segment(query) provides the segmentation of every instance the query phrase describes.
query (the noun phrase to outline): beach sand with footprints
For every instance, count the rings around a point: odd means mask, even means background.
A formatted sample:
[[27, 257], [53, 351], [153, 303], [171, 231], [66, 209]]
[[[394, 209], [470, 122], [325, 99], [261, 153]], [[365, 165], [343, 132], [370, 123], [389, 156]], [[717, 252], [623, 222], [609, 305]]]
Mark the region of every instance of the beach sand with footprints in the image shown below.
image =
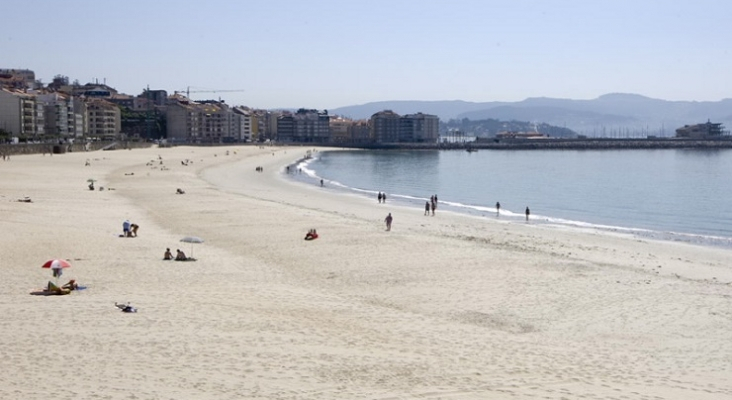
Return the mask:
[[[441, 212], [434, 218], [423, 218], [423, 207], [407, 208], [291, 181], [281, 175], [286, 165], [306, 155], [306, 147], [180, 147], [21, 156], [0, 163], [0, 268], [5, 284], [0, 297], [0, 399], [226, 399], [732, 399], [732, 250], [517, 223]], [[71, 262], [58, 283], [73, 279], [87, 288], [64, 296], [30, 296], [55, 278], [41, 264], [56, 257]], [[165, 248], [193, 251], [196, 262], [163, 261]], [[137, 237], [120, 237], [125, 219], [140, 226]], [[138, 312], [126, 314], [114, 305], [130, 303]], [[389, 212], [394, 216], [392, 231], [385, 231], [384, 219]], [[302, 240], [309, 229], [318, 229], [318, 240]], [[204, 243], [181, 243], [185, 236], [201, 237]], [[87, 189], [87, 179], [96, 179], [94, 191]]]

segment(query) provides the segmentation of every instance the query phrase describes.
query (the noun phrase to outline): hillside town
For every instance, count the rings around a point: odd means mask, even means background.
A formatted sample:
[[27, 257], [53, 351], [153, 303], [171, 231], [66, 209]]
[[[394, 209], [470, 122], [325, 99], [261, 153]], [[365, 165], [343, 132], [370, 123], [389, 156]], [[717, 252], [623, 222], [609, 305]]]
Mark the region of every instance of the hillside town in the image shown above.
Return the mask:
[[67, 141], [83, 138], [87, 140], [159, 140], [172, 144], [201, 144], [262, 142], [331, 144], [408, 143], [437, 143], [439, 135], [439, 120], [437, 116], [420, 113], [400, 115], [388, 110], [377, 112], [367, 120], [356, 120], [328, 114], [327, 110], [319, 110], [302, 108], [297, 110], [267, 110], [226, 104], [223, 100], [192, 101], [187, 92], [169, 93], [165, 90], [144, 89], [139, 95], [122, 94], [104, 82], [85, 83], [69, 82], [69, 77], [58, 75], [46, 86], [37, 80], [34, 71], [26, 69], [0, 69], [0, 143]]

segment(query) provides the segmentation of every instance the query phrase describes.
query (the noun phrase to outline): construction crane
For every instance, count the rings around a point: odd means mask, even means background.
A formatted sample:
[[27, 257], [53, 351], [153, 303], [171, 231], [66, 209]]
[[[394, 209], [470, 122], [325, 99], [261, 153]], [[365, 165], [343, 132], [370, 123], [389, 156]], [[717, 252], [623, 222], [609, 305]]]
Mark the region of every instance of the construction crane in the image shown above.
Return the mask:
[[235, 92], [243, 92], [246, 91], [242, 89], [238, 89], [228, 90], [229, 89], [221, 90], [216, 89], [202, 90], [190, 90], [190, 87], [187, 87], [186, 90], [174, 91], [175, 94], [181, 93], [185, 93], [188, 98], [190, 99], [190, 93], [214, 93]]

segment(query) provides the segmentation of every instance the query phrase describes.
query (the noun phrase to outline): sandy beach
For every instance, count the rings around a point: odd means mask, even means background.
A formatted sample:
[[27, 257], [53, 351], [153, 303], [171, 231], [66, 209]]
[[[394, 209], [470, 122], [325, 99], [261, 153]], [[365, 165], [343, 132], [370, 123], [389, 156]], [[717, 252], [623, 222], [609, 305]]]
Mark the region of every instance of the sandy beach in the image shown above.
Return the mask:
[[[0, 399], [218, 399], [732, 399], [732, 250], [517, 223], [441, 212], [426, 218], [421, 207], [410, 209], [291, 181], [281, 175], [286, 165], [306, 155], [307, 147], [181, 147], [20, 156], [0, 162], [0, 266], [7, 289], [0, 294]], [[64, 296], [30, 296], [54, 278], [41, 264], [57, 257], [72, 263], [58, 282], [74, 279], [87, 288]], [[198, 259], [194, 262], [163, 261], [165, 248], [180, 249]], [[119, 237], [126, 218], [140, 226], [137, 238]], [[114, 302], [133, 304], [138, 313], [121, 313]], [[201, 236], [203, 244], [180, 243], [184, 236]], [[321, 237], [310, 242], [302, 238], [313, 227]], [[95, 179], [104, 190], [87, 190], [87, 179]], [[388, 212], [395, 217], [389, 233], [383, 221]]]

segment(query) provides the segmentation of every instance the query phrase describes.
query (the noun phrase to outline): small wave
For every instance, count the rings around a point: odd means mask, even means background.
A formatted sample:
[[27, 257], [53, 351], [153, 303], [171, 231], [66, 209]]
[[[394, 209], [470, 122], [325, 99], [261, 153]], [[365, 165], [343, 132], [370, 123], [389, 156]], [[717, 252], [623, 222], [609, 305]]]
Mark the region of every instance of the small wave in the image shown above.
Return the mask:
[[[542, 224], [560, 227], [630, 235], [638, 237], [725, 247], [732, 248], [732, 238], [707, 234], [688, 233], [619, 226], [576, 220], [538, 214], [531, 214], [530, 219], [533, 224]], [[482, 205], [468, 204], [442, 198], [438, 201], [438, 209], [465, 214], [478, 217], [500, 217], [503, 221], [523, 222], [525, 218], [524, 209], [513, 211], [509, 208], [502, 207], [499, 212], [495, 207]], [[299, 160], [296, 166], [303, 173], [289, 175], [294, 179], [317, 185], [323, 180], [328, 188], [354, 193], [370, 198], [375, 196], [379, 191], [368, 188], [351, 187], [339, 181], [324, 179], [311, 167], [319, 158], [316, 156]], [[409, 207], [422, 208], [429, 197], [416, 196], [402, 193], [387, 193], [389, 200]]]

